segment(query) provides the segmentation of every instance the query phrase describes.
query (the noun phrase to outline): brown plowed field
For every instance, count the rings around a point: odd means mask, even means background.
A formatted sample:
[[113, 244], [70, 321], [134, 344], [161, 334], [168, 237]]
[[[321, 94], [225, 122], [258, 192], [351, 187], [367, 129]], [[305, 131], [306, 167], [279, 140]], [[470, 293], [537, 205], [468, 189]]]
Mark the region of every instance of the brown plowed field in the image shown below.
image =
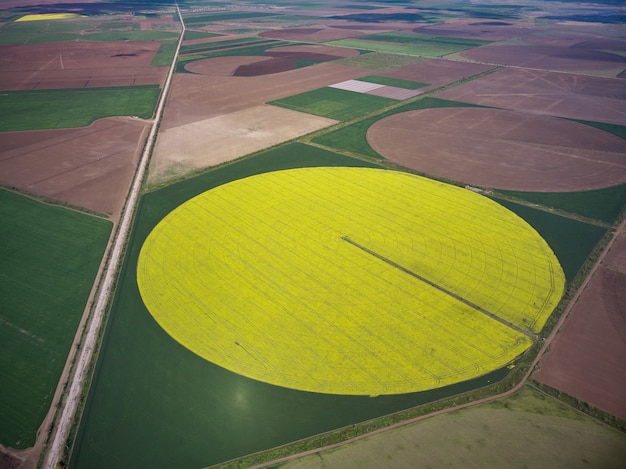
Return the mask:
[[436, 59], [432, 59], [404, 66], [385, 72], [377, 72], [378, 74], [390, 77], [416, 81], [430, 84], [430, 86], [424, 87], [419, 89], [422, 93], [443, 85], [486, 71], [494, 67], [488, 65], [482, 64]]
[[461, 38], [467, 38], [494, 41], [499, 41], [529, 33], [532, 30], [527, 23], [515, 23], [504, 21], [500, 21], [478, 20], [474, 18], [463, 18], [465, 19], [450, 20], [438, 25], [431, 25], [415, 28], [413, 31], [420, 34], [446, 36]]
[[[161, 128], [166, 129], [261, 105], [268, 101], [311, 90], [371, 73], [369, 70], [329, 63], [323, 63], [311, 67], [301, 68], [285, 72], [255, 77], [243, 77], [207, 76], [187, 74], [175, 74]], [[207, 59], [211, 61], [219, 59]]]
[[626, 66], [626, 57], [609, 52], [591, 49], [549, 46], [499, 45], [474, 48], [461, 52], [461, 56], [474, 60], [496, 65], [503, 65], [557, 71], [594, 73], [611, 76], [617, 76]]
[[561, 117], [626, 125], [626, 88], [624, 80], [618, 79], [594, 77], [534, 70], [512, 69], [504, 69], [481, 78], [464, 83], [434, 95], [439, 98], [482, 105], [516, 110], [537, 114], [544, 114]]
[[160, 45], [159, 41], [144, 41], [142, 42], [75, 42], [23, 45], [10, 45], [0, 46], [0, 87], [4, 90], [16, 90], [93, 87], [106, 86], [121, 86], [151, 84], [161, 84], [167, 73], [167, 67], [150, 67], [150, 63]]
[[[540, 360], [540, 370], [534, 374], [534, 379], [575, 397], [622, 419], [626, 419], [626, 301], [626, 264], [624, 260], [626, 248], [626, 235], [622, 234], [580, 298], [553, 342], [550, 351]], [[612, 255], [617, 250], [618, 255]]]
[[117, 214], [121, 208], [137, 163], [148, 125], [141, 121], [128, 118], [108, 118], [96, 121], [89, 127], [67, 130], [52, 130], [3, 133], [0, 142], [0, 183], [16, 187], [100, 212]]
[[265, 52], [268, 57], [256, 56], [234, 56], [203, 59], [186, 64], [185, 69], [190, 72], [198, 74], [214, 76], [230, 76], [251, 77], [278, 73], [296, 69], [298, 60], [329, 61], [359, 55], [358, 51], [353, 49], [328, 46], [309, 45], [311, 46], [290, 46], [273, 48]]
[[592, 127], [546, 116], [536, 116], [503, 110], [472, 108], [440, 108], [412, 111], [394, 115], [377, 122], [368, 129], [367, 138], [372, 148], [391, 161], [427, 174], [483, 187], [525, 191], [560, 192], [596, 189], [626, 183], [626, 142], [616, 136]]

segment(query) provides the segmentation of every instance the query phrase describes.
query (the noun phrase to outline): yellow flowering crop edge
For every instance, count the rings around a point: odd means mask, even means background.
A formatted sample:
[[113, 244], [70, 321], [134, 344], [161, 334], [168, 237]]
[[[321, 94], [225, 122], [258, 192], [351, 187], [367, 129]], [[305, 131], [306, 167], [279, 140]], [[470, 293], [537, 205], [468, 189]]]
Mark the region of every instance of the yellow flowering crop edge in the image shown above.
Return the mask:
[[73, 18], [84, 17], [84, 15], [77, 14], [73, 13], [49, 13], [47, 14], [32, 14], [23, 16], [15, 20], [15, 22], [37, 21], [46, 20], [69, 19]]
[[[533, 343], [529, 337], [471, 307], [475, 305], [526, 331], [539, 331], [563, 294], [564, 274], [548, 245], [526, 222], [498, 204], [470, 191], [405, 173], [365, 168], [306, 168], [257, 175], [214, 188], [178, 207], [159, 223], [145, 241], [140, 254], [137, 277], [142, 298], [156, 321], [174, 338], [199, 356], [244, 376], [290, 388], [324, 393], [373, 395], [406, 393], [431, 389], [477, 377], [511, 363]], [[415, 272], [442, 288], [437, 289], [406, 272]], [[347, 236], [377, 255], [370, 254], [345, 241]], [[467, 300], [463, 303], [445, 291]]]

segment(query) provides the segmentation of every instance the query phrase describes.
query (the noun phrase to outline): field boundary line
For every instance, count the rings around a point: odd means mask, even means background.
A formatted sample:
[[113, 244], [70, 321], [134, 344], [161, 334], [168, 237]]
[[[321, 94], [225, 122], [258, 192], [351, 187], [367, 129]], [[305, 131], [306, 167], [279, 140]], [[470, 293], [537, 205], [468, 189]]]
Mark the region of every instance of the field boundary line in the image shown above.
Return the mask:
[[185, 31], [185, 25], [178, 3], [176, 7], [181, 23], [181, 31], [177, 47], [159, 98], [153, 122], [127, 196], [125, 205], [120, 216], [120, 223], [112, 237], [107, 251], [110, 256], [109, 261], [98, 282], [99, 289], [91, 319], [84, 334], [84, 339], [76, 361], [76, 367], [68, 383], [69, 388], [63, 404], [61, 414], [56, 423], [51, 443], [47, 449], [42, 467], [46, 469], [55, 469], [63, 456], [70, 430], [75, 420], [78, 407], [82, 400], [83, 387], [89, 377], [93, 358], [97, 351], [97, 341], [111, 297], [114, 293], [117, 274], [124, 256], [126, 243], [130, 233], [143, 182], [157, 134], [165, 103], [172, 80]]
[[342, 236], [341, 239], [370, 255], [407, 274], [421, 281], [483, 314], [496, 321], [514, 330], [519, 333], [526, 335], [534, 341], [538, 341], [538, 336], [530, 331], [525, 330], [468, 300], [438, 284], [433, 282], [372, 250], [358, 243], [347, 236]]

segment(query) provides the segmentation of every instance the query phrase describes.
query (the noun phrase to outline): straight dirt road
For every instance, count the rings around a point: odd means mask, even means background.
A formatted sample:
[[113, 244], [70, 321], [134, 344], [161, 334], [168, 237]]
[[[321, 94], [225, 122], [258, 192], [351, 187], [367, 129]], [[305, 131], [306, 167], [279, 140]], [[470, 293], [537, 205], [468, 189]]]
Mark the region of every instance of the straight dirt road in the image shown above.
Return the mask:
[[124, 250], [130, 231], [140, 192], [163, 112], [167, 95], [170, 88], [173, 74], [185, 31], [185, 26], [178, 5], [176, 5], [181, 24], [181, 32], [177, 47], [167, 76], [161, 92], [154, 119], [125, 204], [117, 228], [112, 237], [107, 251], [110, 255], [110, 260], [98, 282], [100, 287], [94, 308], [92, 317], [84, 335], [83, 344], [76, 359], [74, 372], [68, 385], [68, 389], [61, 413], [57, 420], [50, 444], [45, 457], [43, 467], [47, 469], [54, 469], [63, 456], [65, 445], [81, 399], [82, 390], [89, 373], [94, 354], [97, 350], [96, 344], [113, 289], [118, 270], [122, 261]]

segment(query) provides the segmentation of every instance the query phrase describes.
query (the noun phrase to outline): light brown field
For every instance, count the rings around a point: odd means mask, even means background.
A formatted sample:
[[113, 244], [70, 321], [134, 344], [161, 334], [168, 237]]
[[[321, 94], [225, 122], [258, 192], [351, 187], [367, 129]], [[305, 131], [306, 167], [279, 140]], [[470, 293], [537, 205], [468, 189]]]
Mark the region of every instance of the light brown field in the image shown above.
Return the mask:
[[587, 288], [582, 294], [553, 343], [551, 349], [540, 361], [540, 370], [534, 374], [534, 378], [541, 382], [577, 398], [626, 421], [626, 402], [624, 390], [626, 390], [626, 233], [622, 233], [613, 245]]
[[216, 165], [300, 136], [333, 124], [334, 120], [315, 116], [273, 106], [262, 105], [240, 111], [167, 129], [160, 133], [152, 159], [149, 171], [148, 183], [152, 185], [159, 184], [196, 170]]
[[141, 42], [65, 42], [59, 43], [6, 45], [0, 46], [0, 84], [3, 90], [15, 90], [117, 86], [152, 84], [162, 84], [167, 72], [167, 67], [150, 67], [150, 64], [160, 45], [160, 41], [143, 41]]
[[548, 192], [563, 192], [596, 189], [626, 183], [626, 141], [609, 133], [586, 125], [565, 120], [504, 110], [472, 108], [439, 108], [413, 111], [394, 115], [377, 122], [367, 132], [368, 143], [381, 155], [392, 161], [426, 174], [483, 187], [513, 190]]
[[444, 91], [435, 95], [437, 98], [515, 110], [535, 114], [541, 114], [569, 118], [626, 125], [626, 87], [621, 79], [604, 78], [517, 68], [508, 68]]
[[0, 183], [22, 189], [103, 213], [117, 214], [121, 208], [136, 166], [148, 124], [140, 120], [127, 118], [108, 118], [96, 121], [90, 126], [78, 129], [13, 132], [3, 133], [0, 142]]

